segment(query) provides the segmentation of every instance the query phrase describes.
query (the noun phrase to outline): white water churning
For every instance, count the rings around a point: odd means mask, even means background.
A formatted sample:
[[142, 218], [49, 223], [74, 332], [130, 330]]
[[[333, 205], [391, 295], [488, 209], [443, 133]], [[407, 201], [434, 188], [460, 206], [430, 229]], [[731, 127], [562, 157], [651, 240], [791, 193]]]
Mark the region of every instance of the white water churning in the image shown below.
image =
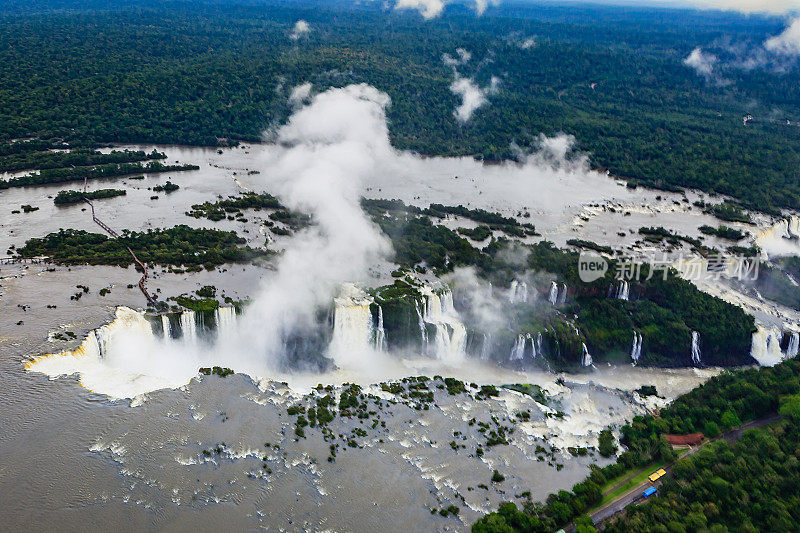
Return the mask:
[[191, 310], [184, 310], [180, 316], [180, 324], [183, 338], [186, 343], [192, 345], [197, 343], [198, 334], [196, 320], [196, 313]]
[[429, 287], [423, 287], [421, 291], [425, 299], [423, 322], [434, 326], [436, 331], [434, 343], [436, 358], [445, 362], [454, 363], [464, 360], [466, 347], [467, 335], [466, 329], [454, 307], [452, 293], [447, 287], [440, 291], [436, 291]]
[[364, 355], [373, 350], [372, 319], [370, 308], [372, 301], [365, 293], [352, 284], [344, 284], [340, 296], [334, 299], [335, 304], [333, 333], [329, 348], [329, 354], [339, 366], [351, 368], [362, 363]]

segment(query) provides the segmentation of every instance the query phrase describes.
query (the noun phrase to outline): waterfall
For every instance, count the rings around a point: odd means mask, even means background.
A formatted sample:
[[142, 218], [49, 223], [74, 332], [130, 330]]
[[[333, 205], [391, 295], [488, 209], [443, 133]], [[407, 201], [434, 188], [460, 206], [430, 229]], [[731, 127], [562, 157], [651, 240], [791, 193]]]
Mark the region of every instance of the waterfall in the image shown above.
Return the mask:
[[790, 335], [789, 343], [786, 352], [786, 356], [790, 358], [796, 357], [800, 351], [800, 334], [796, 331], [791, 331]]
[[514, 280], [511, 284], [509, 291], [509, 302], [513, 304], [514, 303], [527, 303], [528, 299], [528, 288], [527, 283]]
[[421, 310], [419, 301], [415, 300], [415, 306], [418, 319], [418, 326], [420, 331], [421, 345], [421, 353], [426, 353], [428, 344], [427, 331], [424, 318]]
[[161, 314], [162, 335], [165, 340], [169, 340], [171, 337], [171, 329], [169, 317], [165, 314]]
[[558, 298], [558, 305], [562, 305], [565, 303], [567, 294], [567, 288], [566, 284], [562, 284], [562, 290]]
[[551, 282], [550, 292], [549, 293], [548, 300], [553, 306], [557, 305], [558, 301], [559, 292], [558, 290], [558, 286], [556, 282]]
[[235, 338], [236, 313], [234, 307], [219, 307], [215, 312], [216, 334], [218, 342], [226, 343]]
[[526, 343], [526, 338], [523, 334], [519, 334], [513, 347], [509, 359], [511, 361], [518, 360], [522, 360], [524, 356], [524, 352]]
[[792, 215], [787, 218], [782, 219], [760, 233], [755, 240], [755, 244], [762, 249], [762, 253], [765, 258], [770, 254], [775, 253], [779, 255], [785, 255], [787, 251], [787, 247], [794, 253], [796, 253], [798, 243], [789, 241], [797, 241], [800, 236], [800, 216]]
[[363, 355], [373, 350], [373, 342], [372, 315], [370, 309], [373, 300], [353, 284], [344, 284], [341, 289], [341, 296], [334, 299], [335, 306], [334, 313], [334, 324], [332, 337], [329, 347], [329, 353], [338, 366], [351, 366], [363, 364]]
[[544, 355], [543, 350], [543, 339], [542, 334], [543, 333], [539, 332], [536, 339], [537, 351], [538, 355], [542, 356]]
[[[756, 332], [752, 333], [751, 356], [758, 361], [761, 366], [773, 366], [778, 363], [784, 358], [780, 348], [780, 331], [775, 328], [767, 328], [758, 324]], [[787, 348], [787, 355], [789, 350]]]
[[101, 359], [113, 358], [115, 353], [119, 352], [118, 347], [122, 346], [127, 348], [131, 341], [151, 341], [155, 339], [151, 324], [144, 318], [143, 314], [126, 307], [119, 307], [116, 311], [114, 321], [89, 332], [87, 336], [78, 348], [73, 351], [72, 355]]
[[526, 346], [529, 341], [531, 346], [531, 358], [536, 358], [537, 354], [536, 346], [530, 332], [525, 334], [519, 334], [512, 349], [509, 359], [511, 361], [524, 359]]
[[86, 338], [79, 347], [75, 350], [76, 354], [92, 357], [101, 358], [104, 354], [103, 348], [98, 340], [97, 332], [93, 330], [89, 332]]
[[800, 237], [800, 219], [795, 215], [791, 215], [787, 220], [787, 233], [790, 238], [796, 238]]
[[592, 366], [593, 363], [592, 358], [585, 343], [582, 343], [582, 364], [585, 368], [586, 367]]
[[483, 333], [483, 340], [481, 352], [481, 357], [480, 355], [481, 360], [488, 360], [490, 355], [492, 339], [491, 334]]
[[629, 301], [629, 285], [627, 281], [621, 281], [616, 292], [616, 298], [622, 300]]
[[164, 341], [154, 331], [152, 321], [145, 317], [145, 313], [124, 307], [117, 307], [113, 321], [88, 333], [79, 347], [74, 350], [44, 355], [25, 363], [25, 370], [45, 373], [51, 377], [78, 374], [81, 385], [89, 390], [115, 398], [134, 398], [138, 395], [159, 389], [181, 387], [196, 375], [198, 366], [185, 350], [165, 350]]
[[632, 364], [636, 365], [641, 355], [642, 343], [642, 336], [635, 331], [633, 333], [633, 339], [631, 353]]
[[691, 354], [692, 362], [697, 365], [701, 364], [701, 360], [700, 337], [698, 331], [692, 331], [692, 337]]
[[441, 360], [452, 362], [461, 361], [464, 357], [467, 337], [466, 329], [454, 307], [452, 294], [447, 287], [440, 295], [429, 287], [423, 287], [421, 291], [426, 298], [423, 319], [425, 323], [432, 324], [436, 330], [435, 341], [436, 357]]
[[197, 334], [196, 315], [194, 310], [184, 310], [180, 316], [180, 324], [183, 338], [186, 343], [193, 344], [197, 342]]
[[374, 346], [377, 351], [382, 352], [386, 352], [386, 335], [384, 327], [382, 308], [379, 304], [378, 307], [377, 326], [375, 332]]

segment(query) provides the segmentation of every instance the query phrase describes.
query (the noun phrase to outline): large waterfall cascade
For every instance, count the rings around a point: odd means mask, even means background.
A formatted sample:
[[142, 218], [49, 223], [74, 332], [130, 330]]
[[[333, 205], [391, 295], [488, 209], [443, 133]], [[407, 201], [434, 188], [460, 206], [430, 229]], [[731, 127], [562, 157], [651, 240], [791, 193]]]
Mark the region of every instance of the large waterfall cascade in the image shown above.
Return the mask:
[[346, 284], [342, 286], [341, 295], [333, 300], [335, 305], [333, 333], [329, 348], [329, 354], [339, 366], [351, 366], [363, 362], [362, 356], [373, 349], [373, 322], [370, 307], [374, 300], [353, 284]]
[[797, 356], [800, 349], [800, 334], [797, 330], [788, 329], [785, 333], [788, 337], [788, 344], [785, 352], [782, 351], [780, 346], [784, 333], [780, 328], [757, 325], [757, 330], [752, 334], [751, 354], [753, 358], [757, 360], [760, 365], [765, 366], [773, 366], [786, 358], [792, 358]]
[[767, 259], [767, 252], [777, 246], [779, 250], [785, 248], [785, 244], [786, 240], [797, 240], [800, 236], [800, 217], [796, 215], [792, 215], [782, 219], [759, 234], [755, 240], [755, 244], [762, 249], [763, 258]]
[[236, 311], [234, 307], [221, 306], [216, 309], [215, 313], [216, 335], [219, 343], [224, 343], [230, 342], [235, 338], [236, 332]]
[[371, 352], [385, 352], [387, 348], [387, 337], [384, 325], [383, 308], [377, 304], [377, 316], [374, 321], [370, 307], [375, 304], [373, 299], [359, 288], [352, 284], [345, 284], [341, 286], [340, 296], [334, 299], [334, 321], [333, 332], [328, 352], [338, 365], [356, 365], [363, 362], [363, 354]]
[[162, 336], [165, 339], [171, 339], [171, 326], [169, 318], [166, 314], [162, 315], [161, 314]]
[[[124, 307], [117, 307], [113, 322], [89, 332], [77, 349], [39, 357], [25, 364], [26, 370], [40, 372], [52, 377], [79, 374], [80, 384], [90, 390], [117, 398], [132, 398], [154, 390], [184, 386], [195, 376], [198, 368], [208, 363], [198, 351], [192, 349], [182, 339], [164, 338], [156, 335], [151, 317], [147, 317], [143, 312]], [[161, 327], [166, 323], [161, 318]]]
[[[172, 324], [168, 315], [164, 313], [157, 318], [160, 322], [161, 336], [157, 338], [153, 325], [143, 312], [124, 307], [118, 307], [115, 312], [115, 317], [112, 322], [89, 332], [80, 346], [70, 353], [76, 357], [87, 356], [102, 359], [113, 358], [115, 353], [119, 355], [130, 351], [130, 342], [141, 344], [142, 349], [153, 346], [153, 342], [163, 342], [170, 346], [181, 342], [187, 346], [196, 345], [199, 341], [199, 333], [200, 327], [197, 322], [197, 313], [190, 310], [182, 311], [178, 319], [182, 336], [181, 340], [175, 339]], [[236, 313], [234, 307], [219, 307], [215, 313], [217, 332], [223, 338], [231, 332], [234, 326]]]
[[[86, 357], [100, 359], [113, 357], [116, 346], [125, 346], [125, 339], [139, 338], [146, 341], [151, 341], [155, 339], [150, 323], [144, 318], [143, 314], [127, 307], [117, 307], [113, 321], [107, 324], [89, 332], [78, 348], [69, 352], [65, 352], [77, 357]], [[37, 361], [47, 357], [51, 354], [25, 364], [26, 368]]]
[[197, 344], [198, 335], [196, 319], [196, 313], [191, 310], [184, 310], [180, 316], [180, 323], [182, 335], [186, 343], [191, 344]]
[[465, 356], [467, 333], [458, 313], [454, 307], [452, 293], [446, 286], [444, 290], [438, 292], [427, 286], [422, 288], [421, 292], [425, 298], [423, 322], [434, 326], [436, 331], [435, 338], [435, 354], [438, 359], [448, 362], [455, 362], [463, 360]]

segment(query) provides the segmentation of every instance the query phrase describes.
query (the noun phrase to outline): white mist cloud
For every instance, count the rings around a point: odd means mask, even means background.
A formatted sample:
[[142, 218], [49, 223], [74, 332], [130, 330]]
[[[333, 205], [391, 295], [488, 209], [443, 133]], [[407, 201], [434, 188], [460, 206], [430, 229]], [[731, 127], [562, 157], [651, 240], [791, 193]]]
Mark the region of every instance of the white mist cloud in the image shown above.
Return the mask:
[[[704, 8], [739, 11], [746, 13], [770, 13], [777, 14], [791, 12], [789, 11], [800, 9], [800, 0], [689, 0], [684, 4], [689, 4], [697, 7]], [[667, 3], [680, 4], [685, 2], [664, 2]]]
[[375, 161], [388, 158], [394, 153], [389, 143], [385, 109], [390, 103], [389, 96], [364, 84], [329, 90], [314, 96], [310, 104], [293, 114], [286, 125], [277, 131], [277, 141], [286, 149], [265, 152], [263, 167], [268, 170], [269, 187], [288, 208], [312, 215], [315, 225], [294, 235], [275, 265], [276, 273], [266, 279], [241, 321], [238, 350], [265, 356], [273, 365], [279, 362], [286, 336], [294, 331], [311, 328], [317, 311], [330, 305], [341, 283], [366, 279], [369, 267], [382, 261], [391, 249], [388, 241], [360, 208], [359, 202], [364, 179], [374, 171]]
[[505, 311], [507, 300], [495, 297], [490, 283], [478, 277], [475, 267], [456, 268], [452, 273], [442, 279], [452, 287], [454, 293], [465, 306], [464, 312], [467, 316], [468, 323], [486, 332], [494, 332], [508, 324], [508, 318]]
[[455, 108], [454, 114], [459, 122], [464, 123], [468, 121], [476, 110], [488, 102], [484, 90], [477, 85], [471, 78], [458, 78], [451, 84], [450, 89], [453, 94], [461, 97], [461, 104]]
[[462, 124], [467, 122], [472, 116], [477, 109], [488, 103], [487, 95], [496, 94], [499, 87], [500, 82], [499, 78], [492, 76], [490, 83], [488, 86], [482, 88], [476, 84], [472, 78], [465, 78], [460, 76], [454, 69], [455, 79], [450, 88], [451, 92], [456, 95], [461, 97], [461, 103], [454, 111], [454, 115]]
[[289, 103], [296, 107], [309, 102], [312, 88], [312, 84], [307, 82], [303, 84], [293, 87], [291, 91], [290, 95], [288, 99]]
[[453, 67], [465, 64], [471, 60], [472, 54], [468, 51], [463, 48], [457, 48], [456, 52], [458, 56], [457, 58], [452, 57], [449, 53], [445, 53], [441, 56], [444, 64]]
[[[411, 9], [419, 11], [423, 18], [430, 20], [439, 16], [442, 12], [445, 6], [450, 1], [446, 0], [398, 0], [395, 4], [395, 9]], [[476, 14], [480, 16], [485, 12], [489, 5], [498, 5], [500, 0], [474, 0]]]
[[423, 18], [430, 19], [438, 17], [444, 9], [444, 0], [398, 0], [395, 5], [395, 9], [413, 9], [419, 11]]
[[306, 35], [310, 33], [311, 29], [310, 25], [306, 21], [301, 19], [296, 22], [290, 36], [291, 40], [297, 40]]
[[551, 137], [540, 134], [538, 138], [536, 156], [540, 158], [540, 161], [546, 161], [554, 164], [558, 166], [566, 164], [569, 160], [568, 155], [573, 149], [576, 141], [574, 136], [564, 134]]
[[716, 56], [712, 54], [704, 52], [700, 47], [696, 47], [684, 61], [684, 64], [694, 69], [698, 74], [708, 78], [712, 76], [714, 67], [718, 60]]
[[694, 69], [696, 73], [717, 84], [724, 85], [732, 82], [721, 77], [719, 73], [722, 68], [734, 68], [747, 70], [758, 69], [765, 69], [782, 72], [793, 67], [800, 56], [800, 17], [796, 17], [780, 34], [769, 38], [760, 45], [754, 46], [747, 42], [732, 43], [724, 40], [716, 45], [724, 50], [730, 58], [721, 60], [715, 55], [704, 51], [699, 47], [695, 48], [685, 60], [684, 64]]
[[475, 0], [475, 7], [476, 11], [479, 16], [483, 14], [486, 10], [489, 5], [498, 5], [500, 0]]
[[800, 17], [794, 19], [790, 25], [780, 34], [767, 40], [764, 44], [764, 48], [775, 53], [785, 55], [800, 55]]

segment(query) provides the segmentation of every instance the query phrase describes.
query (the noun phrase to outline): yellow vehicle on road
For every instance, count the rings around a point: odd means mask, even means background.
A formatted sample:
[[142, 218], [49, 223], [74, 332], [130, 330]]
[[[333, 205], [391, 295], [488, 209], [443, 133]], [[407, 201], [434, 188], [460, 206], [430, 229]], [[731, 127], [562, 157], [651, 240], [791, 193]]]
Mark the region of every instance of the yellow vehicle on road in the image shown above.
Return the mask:
[[666, 471], [662, 468], [663, 469], [659, 469], [655, 472], [648, 476], [648, 478], [650, 482], [654, 482], [666, 474]]

